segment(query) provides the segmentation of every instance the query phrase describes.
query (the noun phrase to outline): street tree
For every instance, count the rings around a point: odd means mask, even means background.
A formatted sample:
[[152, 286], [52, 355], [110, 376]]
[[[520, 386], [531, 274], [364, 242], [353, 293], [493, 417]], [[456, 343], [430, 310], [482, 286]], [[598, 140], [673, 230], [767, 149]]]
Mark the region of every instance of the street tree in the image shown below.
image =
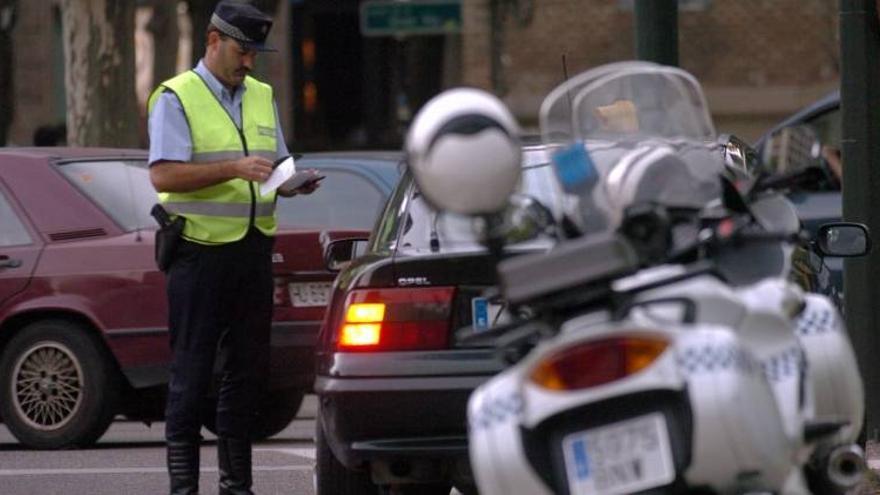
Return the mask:
[[150, 88], [156, 87], [160, 83], [170, 78], [176, 74], [180, 32], [178, 25], [178, 8], [179, 0], [152, 0], [153, 13], [147, 27], [153, 37], [153, 80]]
[[12, 31], [15, 19], [16, 0], [0, 0], [0, 146], [6, 146], [8, 131], [11, 124], [14, 112], [13, 85], [13, 62]]
[[74, 146], [100, 146], [139, 147], [139, 116], [135, 91], [134, 33], [134, 20], [135, 2], [128, 0], [59, 0], [62, 14], [67, 113], [68, 143]]

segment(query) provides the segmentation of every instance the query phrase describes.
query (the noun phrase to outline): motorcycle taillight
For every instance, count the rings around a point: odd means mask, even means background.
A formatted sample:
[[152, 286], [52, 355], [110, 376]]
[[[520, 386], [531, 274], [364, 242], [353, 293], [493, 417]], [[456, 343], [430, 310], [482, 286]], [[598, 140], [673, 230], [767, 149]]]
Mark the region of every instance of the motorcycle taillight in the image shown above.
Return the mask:
[[583, 342], [552, 354], [539, 361], [528, 377], [534, 383], [545, 388], [558, 391], [583, 389], [601, 385], [630, 376], [649, 366], [662, 354], [668, 345], [667, 341], [659, 337], [629, 336], [608, 338], [600, 340]]
[[448, 347], [454, 287], [424, 287], [416, 288], [360, 289], [351, 291], [346, 300], [345, 317], [338, 330], [337, 349], [341, 351], [394, 351], [444, 349]]

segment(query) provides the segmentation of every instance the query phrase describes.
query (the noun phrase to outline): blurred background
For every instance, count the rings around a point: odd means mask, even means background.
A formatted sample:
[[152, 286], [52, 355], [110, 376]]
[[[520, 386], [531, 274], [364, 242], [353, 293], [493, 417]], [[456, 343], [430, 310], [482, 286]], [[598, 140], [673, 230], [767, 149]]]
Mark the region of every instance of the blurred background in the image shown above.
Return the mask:
[[[427, 99], [449, 86], [467, 85], [485, 88], [502, 97], [527, 129], [534, 126], [542, 97], [565, 78], [596, 65], [635, 57], [633, 0], [427, 0], [404, 2], [377, 0], [263, 0], [251, 2], [276, 19], [269, 39], [280, 52], [259, 55], [256, 76], [274, 85], [285, 133], [292, 150], [397, 148], [410, 119]], [[204, 31], [216, 0], [0, 0], [0, 145], [60, 144], [146, 147], [145, 100], [157, 83], [194, 65], [204, 52]], [[838, 87], [840, 72], [837, 0], [679, 0], [679, 64], [703, 83], [718, 129], [751, 141], [782, 117]]]

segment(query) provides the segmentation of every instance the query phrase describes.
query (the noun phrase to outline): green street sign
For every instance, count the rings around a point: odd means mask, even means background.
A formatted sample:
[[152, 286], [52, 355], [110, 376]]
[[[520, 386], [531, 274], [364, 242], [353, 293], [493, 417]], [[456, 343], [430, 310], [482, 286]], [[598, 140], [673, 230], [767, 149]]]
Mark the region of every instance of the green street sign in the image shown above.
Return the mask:
[[461, 31], [461, 0], [416, 0], [404, 1], [382, 0], [365, 0], [360, 7], [360, 21], [361, 33], [365, 36], [393, 36], [442, 34], [457, 33]]

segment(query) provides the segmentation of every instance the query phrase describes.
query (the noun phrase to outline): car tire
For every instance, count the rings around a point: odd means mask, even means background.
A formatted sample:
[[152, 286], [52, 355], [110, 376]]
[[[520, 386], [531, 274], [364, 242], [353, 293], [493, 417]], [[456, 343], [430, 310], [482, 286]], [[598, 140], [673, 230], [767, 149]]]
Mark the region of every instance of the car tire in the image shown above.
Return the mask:
[[327, 443], [319, 413], [319, 417], [316, 423], [315, 445], [316, 455], [316, 464], [314, 473], [315, 479], [315, 495], [349, 495], [372, 494], [378, 493], [378, 488], [372, 482], [369, 472], [365, 471], [354, 471], [347, 468], [338, 461]]
[[[254, 422], [251, 433], [251, 441], [257, 441], [264, 440], [277, 434], [284, 430], [296, 416], [304, 399], [304, 391], [295, 389], [287, 389], [271, 392], [262, 400], [255, 414]], [[205, 402], [208, 406], [203, 412], [203, 422], [206, 429], [217, 436], [216, 423], [216, 398]]]
[[21, 329], [7, 344], [0, 355], [0, 414], [9, 430], [23, 444], [34, 449], [57, 449], [90, 446], [106, 432], [117, 411], [121, 380], [111, 358], [96, 337], [80, 325], [64, 320], [44, 320], [32, 323]]

